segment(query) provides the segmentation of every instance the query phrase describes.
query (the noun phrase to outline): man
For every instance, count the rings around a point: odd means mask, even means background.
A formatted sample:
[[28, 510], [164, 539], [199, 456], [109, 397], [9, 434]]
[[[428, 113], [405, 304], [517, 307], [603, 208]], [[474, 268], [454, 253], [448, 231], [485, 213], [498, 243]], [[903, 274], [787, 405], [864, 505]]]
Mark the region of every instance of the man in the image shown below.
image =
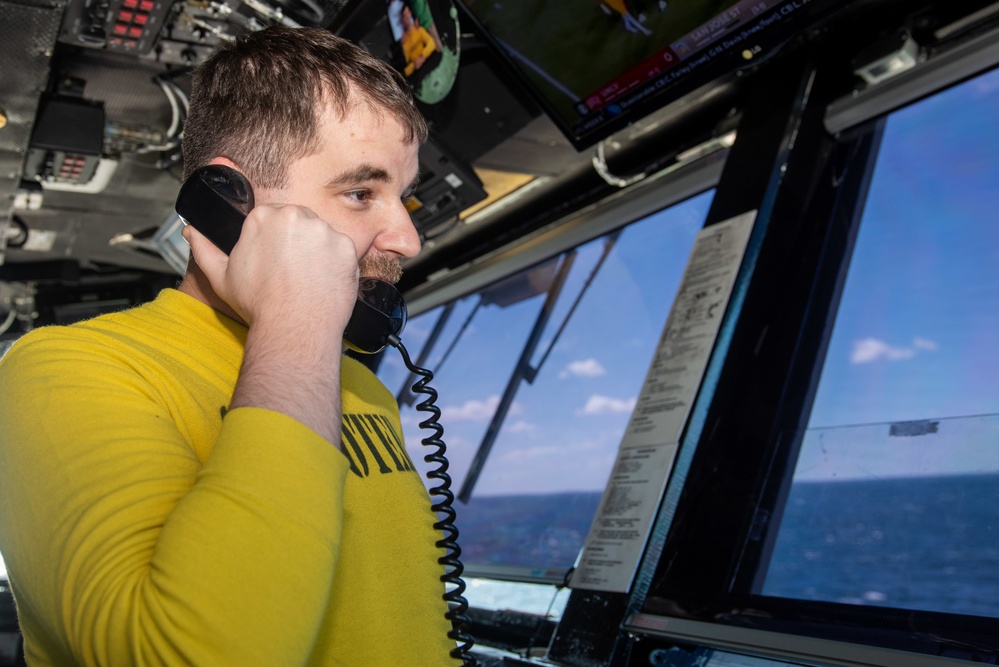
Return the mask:
[[391, 395], [364, 366], [342, 356], [342, 334], [355, 302], [359, 274], [397, 281], [401, 259], [417, 254], [420, 243], [403, 203], [418, 173], [417, 150], [427, 130], [399, 76], [364, 52], [322, 30], [267, 28], [219, 51], [196, 72], [185, 134], [185, 170], [213, 163], [235, 167], [250, 179], [257, 201], [229, 258], [191, 228], [184, 230], [194, 257], [181, 284], [145, 306], [70, 326], [41, 328], [19, 340], [0, 364], [0, 549], [6, 561], [30, 665], [342, 665], [351, 667], [452, 665], [436, 533], [428, 495], [403, 448], [398, 414]]

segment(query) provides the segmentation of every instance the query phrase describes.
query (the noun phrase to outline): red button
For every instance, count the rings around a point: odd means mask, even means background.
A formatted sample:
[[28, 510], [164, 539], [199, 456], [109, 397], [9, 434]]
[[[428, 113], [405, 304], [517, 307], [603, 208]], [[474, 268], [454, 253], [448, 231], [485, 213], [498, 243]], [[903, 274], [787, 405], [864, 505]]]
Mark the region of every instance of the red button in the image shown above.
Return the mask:
[[114, 26], [113, 31], [115, 35], [126, 35], [128, 27], [125, 24], [119, 23]]
[[145, 12], [151, 12], [156, 4], [151, 0], [140, 0], [139, 5], [139, 9]]
[[142, 37], [143, 33], [143, 29], [140, 27], [131, 27], [128, 32], [128, 37], [138, 38]]
[[132, 21], [133, 17], [133, 13], [129, 11], [121, 11], [119, 14], [119, 20], [126, 23]]
[[134, 15], [134, 23], [137, 25], [146, 25], [150, 16], [146, 14], [139, 13]]

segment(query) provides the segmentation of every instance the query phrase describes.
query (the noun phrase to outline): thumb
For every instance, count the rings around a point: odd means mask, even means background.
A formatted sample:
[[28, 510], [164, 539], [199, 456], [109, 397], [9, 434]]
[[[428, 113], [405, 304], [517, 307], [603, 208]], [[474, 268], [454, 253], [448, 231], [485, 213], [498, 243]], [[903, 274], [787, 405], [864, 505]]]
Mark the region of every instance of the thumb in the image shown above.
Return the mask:
[[218, 285], [224, 274], [228, 264], [228, 256], [206, 237], [190, 225], [185, 225], [181, 233], [190, 246], [194, 260], [206, 275], [212, 285]]

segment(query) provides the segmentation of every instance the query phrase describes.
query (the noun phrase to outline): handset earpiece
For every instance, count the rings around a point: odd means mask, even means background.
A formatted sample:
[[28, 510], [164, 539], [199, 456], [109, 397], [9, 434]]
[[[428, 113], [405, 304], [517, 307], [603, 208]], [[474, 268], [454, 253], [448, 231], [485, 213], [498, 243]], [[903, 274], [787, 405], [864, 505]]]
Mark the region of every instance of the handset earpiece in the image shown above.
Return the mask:
[[[214, 164], [196, 169], [181, 186], [175, 206], [178, 216], [196, 229], [228, 255], [238, 241], [244, 220], [254, 206], [253, 190], [249, 180], [238, 170], [224, 165]], [[362, 278], [359, 284], [358, 299], [344, 333], [344, 342], [357, 353], [372, 354], [382, 351], [392, 339], [401, 333], [406, 323], [407, 311], [403, 298], [392, 284], [372, 278]]]
[[251, 184], [243, 174], [234, 168], [218, 164], [202, 167], [194, 171], [181, 187], [175, 206], [178, 215], [186, 224], [190, 224], [224, 252], [230, 254], [238, 239], [245, 219], [254, 206], [254, 198]]

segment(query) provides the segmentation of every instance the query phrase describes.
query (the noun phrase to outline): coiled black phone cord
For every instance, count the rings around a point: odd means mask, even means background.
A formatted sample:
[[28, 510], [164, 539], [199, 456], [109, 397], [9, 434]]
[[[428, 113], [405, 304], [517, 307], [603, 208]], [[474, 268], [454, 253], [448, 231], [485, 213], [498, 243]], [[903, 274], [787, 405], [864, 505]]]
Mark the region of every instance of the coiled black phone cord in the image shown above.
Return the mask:
[[453, 625], [447, 636], [460, 644], [450, 651], [451, 657], [461, 660], [464, 667], [474, 667], [478, 663], [469, 652], [474, 642], [467, 632], [467, 620], [464, 615], [468, 609], [468, 602], [463, 596], [466, 586], [461, 578], [463, 566], [460, 560], [461, 549], [457, 542], [458, 530], [454, 523], [456, 513], [453, 507], [454, 496], [450, 489], [452, 480], [447, 473], [448, 462], [445, 456], [446, 446], [442, 439], [443, 428], [438, 422], [441, 413], [435, 404], [438, 394], [429, 384], [433, 377], [433, 373], [414, 364], [400, 339], [394, 335], [389, 335], [388, 343], [398, 349], [408, 370], [421, 378], [412, 385], [412, 393], [427, 395], [426, 399], [416, 405], [418, 411], [429, 413], [429, 417], [418, 425], [422, 428], [430, 430], [434, 433], [422, 440], [422, 445], [434, 448], [432, 452], [424, 456], [424, 461], [438, 466], [426, 473], [428, 479], [435, 480], [440, 484], [428, 490], [431, 496], [440, 499], [430, 507], [438, 518], [434, 528], [444, 533], [444, 537], [435, 543], [446, 551], [437, 561], [446, 568], [441, 580], [448, 588], [442, 596], [449, 606], [445, 616]]

